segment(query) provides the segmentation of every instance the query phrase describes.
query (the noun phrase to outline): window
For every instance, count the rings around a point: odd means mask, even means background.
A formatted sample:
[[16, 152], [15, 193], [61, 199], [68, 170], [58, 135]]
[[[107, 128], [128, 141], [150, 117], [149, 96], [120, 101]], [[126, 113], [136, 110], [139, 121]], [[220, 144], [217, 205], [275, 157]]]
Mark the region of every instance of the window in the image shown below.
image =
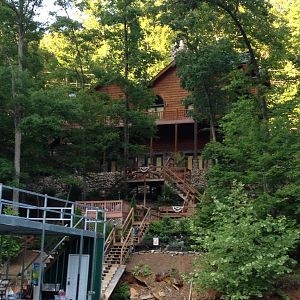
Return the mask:
[[153, 106], [149, 109], [148, 108], [148, 112], [152, 113], [152, 114], [157, 116], [160, 120], [161, 119], [163, 118], [164, 106], [164, 101], [162, 97], [158, 95], [156, 95], [155, 102]]

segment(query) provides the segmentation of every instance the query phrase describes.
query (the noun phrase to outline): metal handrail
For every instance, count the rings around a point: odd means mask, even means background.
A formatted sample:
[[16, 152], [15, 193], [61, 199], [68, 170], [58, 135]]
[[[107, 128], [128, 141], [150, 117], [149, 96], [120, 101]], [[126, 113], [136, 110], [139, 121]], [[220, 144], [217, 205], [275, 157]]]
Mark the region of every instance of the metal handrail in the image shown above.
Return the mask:
[[[97, 217], [100, 212], [104, 214], [107, 212], [97, 207], [93, 207], [86, 205], [77, 204], [77, 205], [73, 202], [66, 200], [25, 190], [11, 187], [4, 185], [0, 183], [0, 214], [2, 214], [3, 205], [10, 206], [14, 208], [21, 208], [26, 209], [26, 218], [35, 221], [42, 221], [46, 223], [46, 221], [70, 221], [70, 227], [74, 229], [73, 222], [74, 218], [82, 218], [85, 223], [95, 222], [95, 218], [91, 217], [86, 214], [83, 216], [75, 213], [75, 206], [84, 208], [86, 211], [89, 210], [96, 212]], [[20, 192], [35, 196], [41, 197], [44, 201], [44, 205], [40, 206], [25, 203], [17, 202], [11, 200], [3, 199], [2, 196], [4, 189], [14, 191]], [[60, 202], [64, 204], [68, 204], [72, 207], [48, 206], [50, 200], [52, 200]], [[30, 217], [30, 215], [33, 210], [37, 212], [42, 212], [44, 217]], [[58, 214], [60, 217], [47, 217], [47, 213]], [[25, 217], [19, 216], [13, 216], [19, 218], [23, 218]], [[101, 221], [98, 222], [101, 223]]]
[[[46, 257], [45, 257], [43, 262], [45, 262], [50, 256], [65, 240], [68, 236], [64, 236], [54, 247], [50, 252], [49, 250], [49, 252]], [[32, 264], [40, 255], [40, 253], [38, 253], [28, 264], [24, 269], [23, 272], [25, 272]], [[74, 226], [73, 228], [75, 228], [80, 224], [83, 219], [82, 217]]]
[[[7, 186], [0, 183], [1, 187], [5, 189], [15, 191], [24, 193], [35, 196], [44, 198], [47, 197], [47, 199], [51, 200], [55, 200], [63, 203], [70, 204], [71, 206], [75, 204], [74, 202], [67, 200], [51, 196], [50, 196], [46, 194], [42, 194], [26, 190], [18, 188]], [[77, 206], [80, 206], [84, 208], [93, 209], [93, 207], [85, 204], [86, 205], [83, 205], [79, 203], [78, 204], [76, 203]], [[15, 206], [19, 206], [17, 205], [22, 203], [19, 202], [18, 203], [14, 203]], [[99, 211], [104, 212], [105, 212], [105, 210], [99, 209]], [[0, 199], [1, 201], [1, 196]]]

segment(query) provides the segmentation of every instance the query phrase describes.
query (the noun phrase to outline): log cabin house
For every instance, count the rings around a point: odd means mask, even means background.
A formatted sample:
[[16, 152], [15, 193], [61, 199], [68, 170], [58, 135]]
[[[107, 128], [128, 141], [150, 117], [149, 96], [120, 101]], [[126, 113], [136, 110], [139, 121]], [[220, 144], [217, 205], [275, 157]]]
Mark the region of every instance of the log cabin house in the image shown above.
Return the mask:
[[[188, 94], [186, 90], [181, 87], [180, 80], [176, 73], [176, 66], [174, 60], [157, 74], [150, 82], [149, 88], [155, 96], [155, 103], [146, 113], [150, 115], [155, 116], [157, 129], [156, 137], [148, 140], [149, 152], [142, 157], [132, 159], [138, 167], [151, 165], [159, 167], [164, 165], [169, 157], [176, 157], [180, 160], [180, 164], [190, 170], [194, 168], [205, 169], [206, 165], [201, 156], [201, 152], [205, 144], [209, 142], [210, 137], [209, 135], [208, 124], [200, 124], [195, 122], [191, 115], [192, 107], [186, 107], [183, 102]], [[111, 85], [98, 87], [97, 91], [108, 94], [114, 100], [124, 99], [124, 94], [120, 86], [116, 84], [109, 84]], [[114, 162], [110, 162], [109, 171], [115, 171], [117, 167]]]

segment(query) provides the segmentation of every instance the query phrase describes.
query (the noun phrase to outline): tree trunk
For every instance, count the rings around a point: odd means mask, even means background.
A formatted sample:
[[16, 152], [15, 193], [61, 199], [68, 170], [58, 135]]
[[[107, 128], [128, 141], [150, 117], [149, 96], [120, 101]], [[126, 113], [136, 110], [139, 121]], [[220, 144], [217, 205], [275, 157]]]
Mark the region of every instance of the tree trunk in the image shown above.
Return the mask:
[[[128, 161], [128, 154], [129, 134], [129, 127], [128, 118], [127, 114], [129, 110], [129, 97], [127, 89], [127, 86], [125, 86], [125, 92], [124, 90], [125, 98], [125, 108], [124, 129], [124, 173], [126, 176], [126, 169]], [[127, 85], [128, 78], [129, 72], [129, 60], [128, 39], [128, 30], [127, 21], [125, 17], [124, 22], [124, 74], [126, 85]]]
[[25, 40], [24, 42], [25, 36], [25, 34], [23, 20], [22, 16], [20, 14], [19, 18], [18, 33], [18, 60], [20, 76], [22, 74], [24, 66], [24, 46]]
[[[15, 176], [14, 180], [17, 187], [20, 183], [21, 169], [21, 155], [22, 133], [20, 127], [22, 110], [21, 108], [21, 104], [18, 100], [15, 105], [14, 114], [14, 128], [15, 132], [14, 149], [14, 162]], [[22, 11], [22, 7], [20, 7], [19, 17], [18, 24], [18, 52], [19, 82], [22, 83], [22, 77], [24, 61], [24, 43], [25, 33], [24, 28]], [[12, 95], [13, 99], [16, 99], [16, 93], [19, 93], [16, 90], [15, 81], [12, 77]], [[13, 196], [13, 202], [19, 202], [19, 192], [14, 191]], [[20, 84], [21, 86], [17, 88], [21, 89], [23, 84]]]
[[210, 129], [211, 137], [211, 141], [216, 142], [216, 132], [214, 123], [213, 118], [211, 112], [210, 115]]
[[205, 96], [206, 97], [209, 109], [209, 114], [210, 132], [210, 136], [211, 136], [210, 140], [214, 142], [216, 142], [216, 136], [215, 123], [213, 110], [209, 94], [208, 93], [205, 85], [203, 81], [203, 84]]
[[[250, 61], [255, 73], [258, 80], [259, 82], [261, 78], [260, 79], [259, 66], [256, 57], [254, 49], [253, 49], [249, 38], [246, 32], [241, 23], [237, 17], [234, 12], [233, 12], [224, 4], [220, 2], [217, 2], [217, 6], [218, 6], [229, 14], [232, 19], [238, 28], [243, 38], [249, 53], [250, 57]], [[266, 123], [268, 120], [268, 114], [267, 105], [265, 97], [261, 96], [260, 99], [261, 110], [263, 119]]]
[[[15, 185], [18, 187], [20, 183], [21, 167], [21, 148], [22, 134], [20, 129], [19, 128], [21, 118], [20, 117], [20, 111], [19, 107], [15, 109], [15, 117], [14, 124], [15, 134], [15, 138], [14, 143], [15, 141], [14, 150], [14, 161], [15, 177], [14, 182], [15, 180]], [[19, 200], [19, 193], [15, 192], [14, 191], [13, 197], [13, 201], [18, 202]]]

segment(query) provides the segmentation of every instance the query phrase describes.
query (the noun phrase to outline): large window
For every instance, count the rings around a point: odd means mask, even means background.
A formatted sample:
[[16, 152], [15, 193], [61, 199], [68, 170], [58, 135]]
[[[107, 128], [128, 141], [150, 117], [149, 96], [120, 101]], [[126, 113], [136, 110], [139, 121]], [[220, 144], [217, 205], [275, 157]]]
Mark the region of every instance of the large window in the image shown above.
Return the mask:
[[157, 116], [158, 119], [162, 119], [163, 118], [164, 106], [164, 101], [162, 97], [158, 95], [156, 95], [155, 102], [153, 106], [152, 107], [148, 109], [148, 113], [149, 112], [154, 115]]

